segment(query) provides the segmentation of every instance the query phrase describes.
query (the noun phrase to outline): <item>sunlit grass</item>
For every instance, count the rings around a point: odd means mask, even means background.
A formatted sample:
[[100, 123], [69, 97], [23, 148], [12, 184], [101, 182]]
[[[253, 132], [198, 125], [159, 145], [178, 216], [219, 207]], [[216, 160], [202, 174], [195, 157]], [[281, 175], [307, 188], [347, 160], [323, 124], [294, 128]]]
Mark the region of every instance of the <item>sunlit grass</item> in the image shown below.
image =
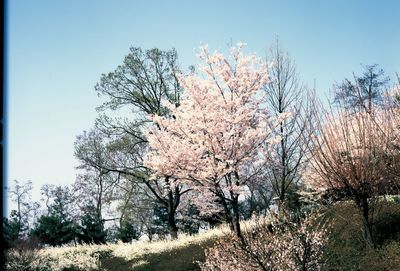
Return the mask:
[[[75, 246], [71, 245], [66, 245], [58, 247], [49, 247], [40, 249], [34, 252], [35, 256], [32, 261], [31, 266], [40, 270], [52, 270], [54, 271], [71, 270], [147, 270], [152, 263], [153, 259], [162, 262], [163, 257], [171, 257], [170, 255], [175, 254], [175, 259], [171, 259], [172, 264], [176, 259], [178, 265], [187, 264], [183, 261], [188, 261], [188, 265], [197, 266], [193, 262], [201, 258], [204, 253], [204, 248], [210, 246], [216, 240], [229, 232], [228, 226], [221, 226], [198, 234], [192, 235], [180, 234], [177, 240], [137, 241], [130, 243], [124, 243], [120, 242], [112, 244], [104, 244], [100, 245], [92, 244], [79, 245]], [[19, 266], [9, 267], [10, 270], [18, 270]], [[17, 251], [9, 251], [17, 258]]]
[[192, 235], [186, 235], [184, 234], [180, 235], [178, 239], [174, 240], [162, 240], [151, 242], [145, 241], [141, 241], [135, 242], [131, 244], [124, 244], [120, 243], [111, 245], [107, 245], [112, 247], [112, 254], [117, 257], [122, 257], [127, 260], [131, 260], [135, 258], [138, 258], [149, 253], [154, 254], [162, 253], [168, 251], [181, 248], [188, 246], [192, 244], [199, 244], [207, 240], [220, 237], [229, 232], [228, 227], [224, 226], [212, 229], [211, 229], [206, 232], [198, 234]]
[[[212, 247], [230, 233], [229, 227], [225, 225], [199, 234], [191, 235], [180, 234], [177, 240], [138, 241], [131, 243], [121, 243], [98, 245], [87, 245], [52, 247], [44, 248], [39, 250], [19, 252], [17, 250], [11, 251], [11, 266], [5, 270], [23, 270], [29, 262], [30, 270], [51, 271], [77, 271], [83, 270], [92, 271], [97, 270], [101, 271], [150, 270], [200, 270], [198, 262], [205, 262], [205, 249]], [[345, 271], [351, 266], [363, 266], [367, 263], [373, 262], [382, 263], [379, 259], [368, 261], [372, 257], [363, 249], [362, 234], [360, 227], [360, 219], [354, 206], [350, 201], [334, 205], [324, 211], [320, 221], [330, 222], [332, 229], [329, 244], [326, 250], [327, 266], [342, 266]], [[399, 235], [394, 227], [399, 218], [398, 198], [387, 197], [387, 203], [381, 206], [379, 214], [380, 232], [387, 234], [387, 238], [395, 243], [385, 244], [379, 255], [394, 255], [392, 261], [384, 261], [389, 266], [394, 266], [399, 260]], [[248, 231], [260, 224], [258, 218], [241, 223], [242, 231]], [[389, 225], [392, 232], [388, 232]]]

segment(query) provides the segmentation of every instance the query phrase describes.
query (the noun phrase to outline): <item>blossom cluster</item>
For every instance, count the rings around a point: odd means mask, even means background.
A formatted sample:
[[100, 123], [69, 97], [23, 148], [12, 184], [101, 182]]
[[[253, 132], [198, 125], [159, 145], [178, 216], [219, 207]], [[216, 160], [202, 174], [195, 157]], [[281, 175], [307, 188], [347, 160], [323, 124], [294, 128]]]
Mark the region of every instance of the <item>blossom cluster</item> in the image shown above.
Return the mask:
[[241, 187], [259, 172], [260, 167], [266, 163], [271, 156], [272, 146], [280, 141], [280, 137], [274, 133], [272, 122], [278, 123], [287, 118], [289, 114], [283, 114], [275, 119], [269, 118], [267, 110], [263, 107], [264, 99], [261, 89], [269, 80], [266, 62], [259, 59], [253, 54], [247, 55], [243, 53], [243, 43], [230, 49], [230, 58], [225, 58], [220, 52], [209, 53], [207, 46], [201, 47], [199, 56], [203, 63], [198, 69], [200, 74], [191, 73], [187, 75], [178, 75], [179, 82], [184, 89], [185, 93], [178, 107], [169, 103], [165, 103], [170, 112], [168, 117], [152, 116], [155, 125], [145, 131], [150, 146], [150, 150], [145, 159], [144, 165], [154, 171], [153, 178], [167, 176], [202, 189], [215, 190], [217, 185], [220, 193], [231, 193], [240, 194], [245, 190]]

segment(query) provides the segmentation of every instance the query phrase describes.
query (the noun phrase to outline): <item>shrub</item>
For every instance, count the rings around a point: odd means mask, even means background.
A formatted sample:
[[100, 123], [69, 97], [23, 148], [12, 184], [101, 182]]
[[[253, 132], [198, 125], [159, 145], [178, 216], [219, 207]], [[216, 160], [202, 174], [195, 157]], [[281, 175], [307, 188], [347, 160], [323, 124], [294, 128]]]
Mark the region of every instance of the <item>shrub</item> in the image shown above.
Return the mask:
[[238, 237], [229, 236], [217, 243], [216, 246], [206, 251], [206, 262], [200, 265], [203, 270], [244, 270], [248, 271], [255, 270], [319, 270], [323, 263], [322, 259], [323, 249], [326, 243], [326, 229], [320, 225], [313, 224], [315, 220], [313, 216], [309, 216], [297, 224], [287, 221], [274, 220], [269, 222], [263, 218], [258, 221], [254, 227], [244, 232], [242, 238]]
[[92, 245], [88, 245], [76, 247], [58, 247], [44, 248], [40, 249], [36, 247], [28, 247], [27, 245], [23, 247], [14, 248], [7, 251], [6, 256], [6, 261], [5, 270], [8, 271], [97, 271], [102, 270], [101, 259], [103, 259], [111, 256], [112, 251], [107, 245], [100, 246]]
[[14, 247], [5, 251], [5, 270], [10, 271], [39, 271], [49, 270], [44, 267], [39, 269], [34, 267], [35, 263], [39, 257], [39, 249], [38, 244], [36, 239], [31, 238], [29, 239], [20, 239], [14, 243]]

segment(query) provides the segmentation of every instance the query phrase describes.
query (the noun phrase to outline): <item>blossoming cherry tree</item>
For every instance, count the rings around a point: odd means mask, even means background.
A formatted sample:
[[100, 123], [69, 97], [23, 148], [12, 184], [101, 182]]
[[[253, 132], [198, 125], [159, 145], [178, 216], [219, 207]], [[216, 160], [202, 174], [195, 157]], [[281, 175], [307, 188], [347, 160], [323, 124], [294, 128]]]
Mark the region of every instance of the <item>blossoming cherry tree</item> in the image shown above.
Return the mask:
[[264, 106], [265, 97], [261, 95], [260, 89], [269, 81], [266, 63], [252, 54], [247, 55], [242, 52], [243, 44], [239, 44], [231, 49], [229, 58], [218, 52], [210, 54], [206, 45], [202, 47], [199, 54], [202, 64], [198, 67], [199, 75], [193, 72], [187, 75], [179, 75], [179, 81], [185, 91], [184, 95], [179, 106], [167, 104], [170, 111], [170, 117], [153, 116], [154, 126], [148, 128], [146, 132], [150, 148], [144, 165], [154, 170], [154, 177], [166, 176], [178, 183], [187, 185], [198, 192], [198, 205], [201, 211], [224, 213], [225, 219], [236, 234], [240, 236], [239, 212], [238, 208], [239, 196], [246, 191], [246, 184], [257, 179], [262, 168], [271, 156], [271, 146], [281, 139], [273, 133], [271, 121], [282, 121], [286, 114], [281, 115], [278, 120], [269, 118], [268, 113]]

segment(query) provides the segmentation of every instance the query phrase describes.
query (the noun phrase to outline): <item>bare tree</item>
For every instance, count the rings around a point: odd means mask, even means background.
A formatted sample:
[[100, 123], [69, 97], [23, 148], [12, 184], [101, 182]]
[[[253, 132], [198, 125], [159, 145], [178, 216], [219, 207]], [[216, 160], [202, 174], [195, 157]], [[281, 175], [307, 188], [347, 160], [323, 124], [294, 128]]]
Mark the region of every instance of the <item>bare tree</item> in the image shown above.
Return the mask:
[[146, 235], [151, 242], [155, 233], [159, 234], [168, 231], [167, 222], [158, 226], [156, 222], [157, 218], [155, 213], [155, 209], [159, 203], [156, 199], [155, 201], [152, 196], [147, 194], [149, 192], [145, 185], [141, 182], [132, 181], [128, 178], [123, 178], [121, 183], [118, 184], [118, 188], [114, 196], [117, 202], [117, 206], [116, 210], [121, 214], [120, 219], [120, 226], [126, 221], [130, 221], [134, 223], [138, 231], [139, 236]]
[[307, 88], [300, 82], [295, 63], [291, 58], [282, 48], [277, 39], [276, 42], [271, 48], [267, 59], [273, 63], [270, 71], [271, 82], [265, 85], [264, 89], [268, 93], [267, 100], [269, 109], [271, 114], [277, 117], [282, 114], [291, 113], [290, 117], [284, 119], [279, 125], [278, 129], [281, 137], [280, 144], [276, 144], [274, 160], [268, 167], [266, 171], [266, 177], [271, 183], [274, 194], [278, 198], [280, 204], [285, 204], [287, 200], [287, 194], [300, 180], [300, 172], [306, 159], [307, 143], [310, 137], [311, 130], [308, 128], [312, 120], [309, 103], [307, 101]]
[[[97, 129], [111, 138], [112, 163], [97, 163], [91, 161], [92, 165], [106, 172], [111, 172], [123, 175], [134, 182], [142, 182], [145, 186], [147, 195], [158, 202], [168, 212], [171, 235], [175, 239], [178, 229], [174, 220], [181, 196], [188, 191], [182, 187], [171, 185], [171, 180], [167, 178], [160, 178], [149, 181], [150, 171], [144, 167], [141, 160], [147, 148], [147, 141], [141, 130], [150, 122], [150, 116], [155, 114], [160, 115], [168, 115], [168, 109], [163, 105], [163, 101], [169, 101], [179, 106], [181, 89], [176, 76], [179, 71], [177, 59], [177, 52], [173, 50], [165, 51], [155, 48], [148, 50], [132, 47], [121, 65], [117, 67], [114, 71], [102, 76], [95, 89], [99, 95], [107, 99], [97, 110], [104, 113], [96, 122]], [[119, 117], [110, 117], [108, 110], [118, 114], [125, 110]]]
[[60, 185], [46, 184], [41, 187], [42, 201], [44, 201], [48, 211], [49, 210], [55, 207], [59, 209], [55, 210], [63, 217], [67, 217], [76, 222], [79, 216], [79, 210], [76, 204], [78, 201], [78, 196], [75, 192], [72, 186], [64, 185], [66, 186]]
[[[172, 181], [168, 178], [161, 178], [149, 179], [150, 171], [142, 165], [142, 158], [145, 153], [145, 145], [136, 143], [141, 140], [126, 134], [113, 139], [108, 139], [107, 135], [96, 129], [77, 137], [75, 145], [75, 155], [81, 162], [80, 168], [84, 169], [84, 173], [76, 183], [85, 191], [95, 192], [97, 198], [95, 202], [100, 213], [103, 201], [106, 196], [109, 200], [116, 191], [122, 178], [142, 187], [140, 193], [158, 202], [161, 207], [165, 209], [168, 215], [168, 222], [172, 238], [176, 238], [178, 230], [176, 219], [177, 208], [181, 202], [181, 197], [185, 194], [190, 191], [182, 185], [174, 185]], [[91, 185], [95, 185], [95, 188], [84, 188]], [[139, 196], [136, 194], [132, 194], [129, 197]], [[122, 220], [122, 216], [114, 219]]]
[[104, 210], [104, 205], [109, 205], [111, 201], [112, 195], [120, 178], [119, 174], [103, 168], [101, 165], [108, 165], [110, 162], [110, 153], [108, 149], [106, 140], [102, 134], [94, 129], [77, 137], [75, 144], [75, 155], [81, 164], [78, 167], [81, 171], [74, 185], [75, 190], [79, 196], [78, 202], [83, 209], [89, 201], [93, 201], [98, 217], [99, 215], [99, 220], [104, 220], [103, 216]]
[[334, 85], [335, 103], [339, 104], [350, 110], [355, 110], [363, 109], [370, 113], [374, 105], [380, 105], [384, 102], [383, 93], [386, 89], [389, 81], [390, 81], [389, 77], [385, 75], [383, 69], [378, 68], [378, 64], [363, 66], [364, 70], [363, 74], [360, 76], [353, 74], [353, 80], [348, 79], [346, 78], [342, 83]]
[[363, 223], [363, 232], [364, 238], [369, 245], [374, 246], [375, 240], [373, 233], [373, 228], [377, 207], [378, 196], [384, 194], [398, 193], [398, 175], [392, 170], [400, 168], [397, 149], [399, 136], [398, 116], [386, 107], [378, 107], [374, 106], [367, 111], [360, 109], [361, 104], [355, 114], [353, 109], [349, 110], [344, 107], [340, 107], [319, 113], [315, 123], [316, 136], [310, 142], [310, 148], [312, 156], [305, 179], [311, 185], [319, 190], [331, 192], [339, 191], [344, 197], [353, 201], [358, 209]]
[[16, 205], [17, 210], [16, 211], [17, 216], [18, 220], [18, 232], [20, 236], [29, 228], [29, 224], [31, 219], [37, 211], [39, 207], [39, 202], [32, 202], [31, 197], [31, 193], [33, 188], [32, 181], [22, 182], [22, 183], [15, 179], [12, 186], [6, 188], [11, 199]]

